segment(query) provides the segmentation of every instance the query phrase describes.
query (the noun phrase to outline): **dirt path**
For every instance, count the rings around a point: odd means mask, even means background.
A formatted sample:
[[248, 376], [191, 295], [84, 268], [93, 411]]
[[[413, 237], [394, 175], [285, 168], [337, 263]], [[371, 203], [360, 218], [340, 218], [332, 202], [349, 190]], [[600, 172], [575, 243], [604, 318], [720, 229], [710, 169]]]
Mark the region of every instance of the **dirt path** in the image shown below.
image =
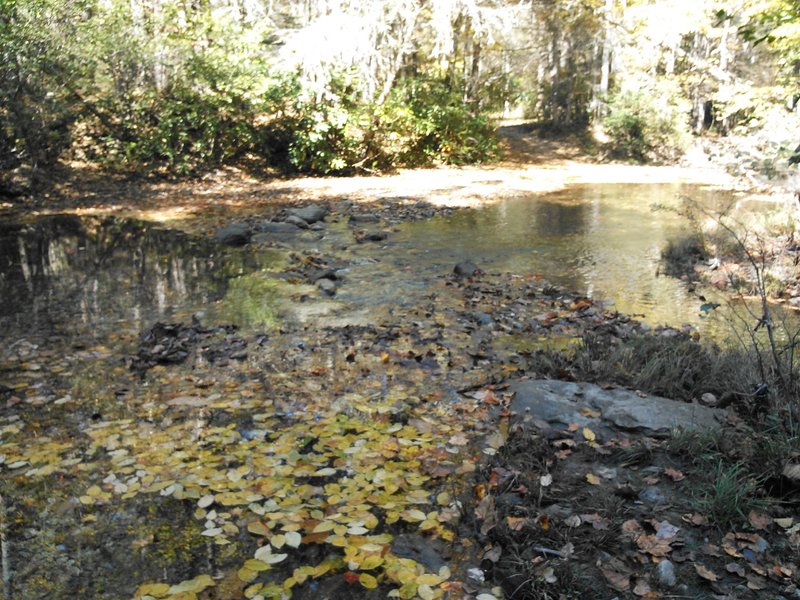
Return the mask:
[[403, 202], [424, 201], [439, 207], [474, 207], [521, 195], [552, 192], [572, 184], [647, 183], [682, 182], [732, 188], [735, 182], [726, 173], [710, 168], [690, 168], [674, 166], [649, 166], [592, 162], [574, 141], [541, 140], [523, 124], [510, 124], [499, 128], [505, 149], [505, 158], [498, 164], [461, 167], [442, 166], [433, 168], [406, 170], [384, 176], [265, 178], [232, 167], [224, 168], [193, 181], [152, 181], [115, 178], [78, 166], [45, 196], [10, 208], [38, 212], [62, 211], [95, 214], [111, 213], [158, 221], [171, 221], [189, 219], [200, 214], [219, 214], [261, 212], [289, 203], [348, 199], [357, 202], [392, 200]]

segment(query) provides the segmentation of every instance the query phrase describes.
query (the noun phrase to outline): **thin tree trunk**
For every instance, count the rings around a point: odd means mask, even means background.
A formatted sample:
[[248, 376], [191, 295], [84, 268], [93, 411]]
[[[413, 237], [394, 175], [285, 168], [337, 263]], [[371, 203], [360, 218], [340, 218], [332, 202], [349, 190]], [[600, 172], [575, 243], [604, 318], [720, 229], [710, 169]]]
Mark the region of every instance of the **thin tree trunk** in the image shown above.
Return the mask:
[[12, 568], [10, 560], [10, 553], [8, 536], [7, 511], [3, 495], [0, 492], [0, 563], [2, 571], [3, 588], [4, 600], [12, 600]]
[[610, 82], [612, 47], [612, 37], [613, 33], [612, 29], [611, 20], [613, 8], [613, 0], [606, 0], [603, 11], [604, 25], [604, 33], [601, 64], [601, 73], [599, 89], [599, 95], [601, 99], [607, 98]]

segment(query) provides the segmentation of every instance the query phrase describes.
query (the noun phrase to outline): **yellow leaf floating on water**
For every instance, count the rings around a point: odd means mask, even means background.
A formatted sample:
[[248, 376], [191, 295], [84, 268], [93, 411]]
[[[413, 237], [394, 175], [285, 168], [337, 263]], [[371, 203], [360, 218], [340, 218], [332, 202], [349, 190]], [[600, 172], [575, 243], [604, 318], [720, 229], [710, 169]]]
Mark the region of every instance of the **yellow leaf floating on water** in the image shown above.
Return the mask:
[[293, 531], [288, 531], [284, 533], [285, 542], [287, 546], [294, 548], [299, 547], [302, 539], [301, 535], [297, 532]]
[[367, 573], [361, 573], [359, 577], [359, 582], [364, 588], [369, 589], [375, 589], [378, 584], [377, 579], [373, 576]]
[[412, 509], [406, 511], [402, 513], [403, 517], [408, 521], [425, 521], [427, 517], [425, 513], [420, 510], [416, 509]]
[[404, 600], [410, 600], [416, 596], [418, 587], [415, 582], [410, 582], [402, 586], [399, 591], [399, 597]]
[[358, 567], [362, 570], [370, 570], [374, 569], [383, 564], [384, 560], [381, 556], [369, 556], [364, 559]]
[[417, 591], [418, 596], [424, 600], [432, 600], [436, 597], [433, 590], [429, 585], [425, 584], [420, 584]]
[[135, 598], [140, 598], [146, 596], [151, 596], [157, 598], [163, 598], [169, 593], [170, 585], [163, 583], [153, 583], [149, 584], [140, 585], [135, 594]]
[[585, 440], [589, 442], [595, 442], [596, 440], [596, 436], [594, 432], [590, 429], [588, 427], [584, 427], [582, 430], [582, 434]]
[[258, 572], [243, 566], [238, 570], [237, 575], [239, 579], [244, 583], [249, 583], [254, 580], [258, 576]]
[[312, 533], [320, 533], [327, 532], [332, 530], [336, 527], [337, 523], [334, 521], [322, 521], [316, 525], [312, 531]]
[[254, 571], [259, 572], [265, 571], [270, 569], [270, 565], [258, 559], [249, 559], [244, 563], [244, 567]]
[[423, 585], [434, 586], [439, 585], [444, 579], [438, 575], [430, 574], [422, 574], [416, 578], [416, 583], [421, 586]]
[[271, 533], [268, 527], [263, 523], [259, 521], [255, 521], [248, 524], [247, 528], [249, 532], [258, 535], [263, 536], [267, 536]]
[[255, 558], [269, 565], [280, 563], [287, 558], [288, 554], [272, 554], [271, 546], [265, 545], [256, 550], [255, 554]]
[[191, 593], [196, 594], [201, 592], [207, 588], [215, 585], [213, 579], [208, 575], [201, 575], [190, 580], [183, 581], [179, 584], [170, 587], [168, 591], [168, 595], [175, 595], [183, 593]]

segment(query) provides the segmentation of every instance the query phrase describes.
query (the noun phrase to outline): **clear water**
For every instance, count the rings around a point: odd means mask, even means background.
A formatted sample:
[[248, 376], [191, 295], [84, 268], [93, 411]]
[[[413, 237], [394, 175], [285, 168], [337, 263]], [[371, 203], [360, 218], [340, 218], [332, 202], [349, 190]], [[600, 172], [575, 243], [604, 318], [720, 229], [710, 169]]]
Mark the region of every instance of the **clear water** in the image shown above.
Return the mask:
[[[339, 314], [369, 321], [372, 307], [413, 303], [429, 292], [432, 279], [447, 277], [457, 262], [468, 259], [487, 272], [536, 273], [553, 283], [612, 304], [620, 312], [635, 315], [651, 325], [691, 325], [710, 332], [725, 327], [719, 314], [701, 315], [702, 298], [683, 281], [659, 274], [660, 252], [668, 242], [688, 233], [688, 223], [674, 212], [653, 210], [654, 205], [675, 205], [678, 198], [686, 195], [710, 206], [729, 201], [730, 195], [694, 186], [670, 185], [575, 185], [555, 193], [515, 198], [481, 209], [454, 212], [453, 216], [399, 225], [385, 243], [356, 244], [345, 222], [330, 225], [322, 239], [304, 243], [346, 266], [346, 279], [336, 296]], [[316, 293], [300, 306], [291, 290], [279, 289], [269, 270], [280, 270], [285, 252], [261, 248], [229, 249], [210, 241], [142, 222], [110, 218], [54, 216], [23, 224], [0, 224], [0, 323], [7, 335], [22, 332], [110, 331], [123, 326], [136, 332], [156, 322], [202, 310], [211, 318], [258, 326], [291, 315], [288, 305], [297, 304], [296, 314], [320, 315], [330, 311], [314, 309]], [[709, 300], [714, 292], [702, 290]]]
[[450, 217], [406, 224], [391, 237], [382, 251], [371, 255], [380, 257], [380, 264], [352, 270], [354, 277], [365, 282], [352, 293], [343, 288], [343, 293], [351, 302], [368, 296], [371, 302], [410, 302], [420, 290], [421, 283], [428, 277], [450, 273], [457, 262], [468, 259], [487, 272], [536, 273], [553, 283], [588, 296], [607, 301], [619, 312], [638, 315], [649, 324], [679, 326], [687, 323], [701, 328], [716, 327], [714, 316], [701, 316], [699, 308], [703, 302], [686, 282], [659, 273], [661, 251], [668, 242], [689, 233], [689, 222], [673, 212], [653, 209], [657, 205], [675, 205], [680, 196], [689, 196], [710, 205], [728, 201], [728, 195], [694, 186], [609, 184], [573, 186], [555, 193], [510, 199], [485, 208], [458, 212]]

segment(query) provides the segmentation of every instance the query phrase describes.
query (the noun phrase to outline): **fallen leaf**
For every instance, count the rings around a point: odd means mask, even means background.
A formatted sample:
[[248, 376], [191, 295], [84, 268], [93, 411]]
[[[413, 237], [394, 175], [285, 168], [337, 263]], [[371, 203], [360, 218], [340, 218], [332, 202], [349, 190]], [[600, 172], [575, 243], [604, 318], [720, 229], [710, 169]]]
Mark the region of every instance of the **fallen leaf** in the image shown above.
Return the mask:
[[671, 467], [666, 467], [663, 472], [675, 482], [681, 481], [685, 479], [685, 475], [680, 471]]
[[600, 483], [600, 478], [596, 475], [592, 473], [587, 473], [585, 477], [587, 482], [592, 485], [599, 485]]
[[287, 547], [288, 546], [295, 548], [299, 547], [302, 539], [301, 535], [297, 532], [293, 531], [284, 532], [284, 536]]
[[621, 592], [626, 591], [630, 589], [630, 570], [618, 559], [612, 558], [610, 561], [600, 564], [600, 569], [608, 584], [614, 589]]
[[695, 570], [699, 576], [707, 580], [714, 582], [718, 581], [718, 576], [712, 571], [703, 565], [699, 563], [695, 563], [694, 566]]
[[652, 590], [648, 583], [643, 579], [638, 579], [636, 585], [633, 590], [633, 593], [638, 596], [645, 596], [651, 593]]
[[566, 518], [564, 522], [567, 526], [572, 528], [580, 526], [582, 522], [580, 516], [576, 515], [571, 515]]
[[757, 575], [753, 574], [749, 574], [747, 577], [747, 588], [754, 590], [764, 590], [767, 586], [767, 580]]
[[741, 563], [731, 562], [725, 565], [728, 572], [736, 574], [743, 578], [747, 575], [744, 567]]
[[751, 510], [748, 516], [748, 520], [751, 526], [756, 530], [763, 530], [773, 523], [773, 519], [768, 515]]
[[359, 576], [359, 581], [362, 586], [367, 589], [373, 589], [377, 588], [378, 583], [375, 577], [367, 573], [361, 573]]

